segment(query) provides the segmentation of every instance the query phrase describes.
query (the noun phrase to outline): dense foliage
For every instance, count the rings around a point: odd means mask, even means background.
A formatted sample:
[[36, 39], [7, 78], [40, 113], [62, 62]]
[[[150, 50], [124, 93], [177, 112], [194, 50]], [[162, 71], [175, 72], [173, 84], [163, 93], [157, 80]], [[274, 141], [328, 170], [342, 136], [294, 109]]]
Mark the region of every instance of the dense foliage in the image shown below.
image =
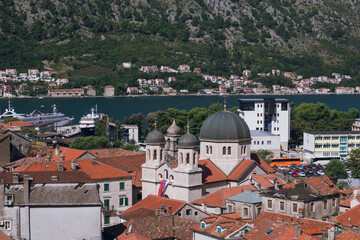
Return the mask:
[[345, 165], [338, 159], [331, 159], [329, 163], [326, 166], [324, 171], [327, 176], [332, 179], [336, 181], [341, 178], [347, 178], [347, 175]]
[[350, 130], [355, 118], [359, 116], [359, 112], [356, 108], [351, 108], [346, 112], [339, 111], [330, 109], [326, 104], [322, 103], [303, 103], [296, 107], [292, 104], [291, 112], [291, 116], [290, 135], [291, 139], [289, 143], [292, 144], [302, 144], [303, 134], [304, 132], [315, 131], [343, 131]]
[[111, 145], [108, 138], [104, 137], [94, 136], [90, 136], [86, 137], [81, 137], [75, 138], [71, 145], [69, 146], [72, 148], [84, 150], [89, 149], [109, 148], [111, 147]]

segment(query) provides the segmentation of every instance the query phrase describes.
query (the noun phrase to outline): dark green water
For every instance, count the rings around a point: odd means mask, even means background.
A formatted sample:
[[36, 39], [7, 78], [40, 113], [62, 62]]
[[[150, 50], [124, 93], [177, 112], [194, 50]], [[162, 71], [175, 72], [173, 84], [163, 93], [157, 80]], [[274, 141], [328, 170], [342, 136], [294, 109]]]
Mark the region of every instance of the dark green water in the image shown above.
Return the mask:
[[[97, 103], [99, 112], [104, 113], [121, 121], [125, 116], [129, 116], [134, 113], [143, 113], [144, 115], [159, 110], [165, 110], [169, 108], [173, 108], [189, 110], [195, 107], [207, 107], [214, 103], [223, 103], [223, 96], [155, 96], [153, 97], [127, 97], [105, 98], [48, 98], [40, 99], [36, 98], [28, 99], [12, 99], [12, 104], [17, 113], [29, 113], [36, 109], [45, 112], [51, 112], [51, 105], [56, 104], [59, 111], [69, 116], [75, 117], [74, 125], [80, 120], [81, 116], [89, 112], [91, 107], [94, 107]], [[346, 111], [352, 107], [360, 109], [360, 95], [292, 95], [286, 96], [282, 95], [280, 96], [270, 96], [272, 97], [289, 99], [294, 102], [296, 106], [304, 102], [314, 103], [318, 102], [322, 102], [330, 106], [330, 108], [342, 111]], [[227, 104], [228, 108], [238, 105], [238, 98], [260, 98], [268, 96], [255, 96], [233, 95], [227, 97]], [[0, 110], [2, 115], [8, 104], [8, 99], [0, 99]]]

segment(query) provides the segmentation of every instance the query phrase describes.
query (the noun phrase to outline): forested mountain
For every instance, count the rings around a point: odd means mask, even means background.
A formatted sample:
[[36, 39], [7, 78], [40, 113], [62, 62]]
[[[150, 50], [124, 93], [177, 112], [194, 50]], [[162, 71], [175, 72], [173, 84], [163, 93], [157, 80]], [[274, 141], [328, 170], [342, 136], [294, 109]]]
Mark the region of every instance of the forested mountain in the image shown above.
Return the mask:
[[[144, 64], [176, 66], [181, 63], [188, 63], [193, 67], [197, 66], [214, 74], [224, 74], [237, 73], [246, 68], [265, 72], [273, 68], [279, 68], [285, 71], [294, 71], [305, 76], [327, 74], [335, 71], [354, 76], [359, 75], [360, 25], [359, 17], [360, 1], [355, 0], [171, 0], [0, 0], [0, 69], [12, 67], [22, 69], [33, 67], [68, 70], [66, 74], [82, 74], [81, 70], [111, 78], [119, 63], [130, 60], [137, 66]], [[176, 51], [184, 52], [184, 56], [175, 56]]]

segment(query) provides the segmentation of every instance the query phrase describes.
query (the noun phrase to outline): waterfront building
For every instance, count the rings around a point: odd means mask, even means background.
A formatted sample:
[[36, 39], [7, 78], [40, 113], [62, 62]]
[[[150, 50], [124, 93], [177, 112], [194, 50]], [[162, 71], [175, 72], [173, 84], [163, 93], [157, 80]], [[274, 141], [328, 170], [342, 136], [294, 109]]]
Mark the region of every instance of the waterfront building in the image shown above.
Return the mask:
[[113, 86], [109, 85], [108, 85], [104, 87], [104, 96], [107, 97], [111, 97], [115, 95], [115, 88]]
[[330, 159], [335, 158], [342, 159], [346, 157], [350, 154], [351, 150], [356, 148], [360, 148], [360, 131], [312, 131], [310, 132], [304, 132], [303, 135], [304, 159], [315, 161], [319, 161], [324, 164], [328, 163]]
[[96, 91], [93, 89], [88, 89], [87, 91], [87, 95], [90, 96], [96, 96]]
[[[250, 152], [251, 138], [249, 129], [244, 120], [234, 113], [225, 110], [225, 111], [215, 113], [205, 120], [201, 128], [200, 135], [200, 139], [190, 133], [189, 128], [186, 134], [179, 137], [179, 129], [175, 129], [174, 125], [169, 128], [166, 138], [162, 133], [155, 129], [148, 134], [146, 138], [146, 161], [142, 166], [142, 176], [143, 198], [151, 194], [167, 197], [190, 202], [217, 191], [222, 188], [238, 186], [240, 182], [248, 181], [251, 173], [259, 175], [266, 174], [274, 171], [264, 161], [258, 158], [250, 159]], [[177, 158], [171, 157], [167, 157], [168, 153], [177, 155]]]
[[288, 149], [288, 141], [290, 137], [290, 102], [286, 99], [263, 98], [259, 99], [239, 99], [240, 107], [239, 111], [239, 115], [243, 118], [251, 130], [258, 130], [268, 132], [280, 136], [280, 141], [281, 149], [287, 151]]
[[138, 143], [139, 137], [139, 129], [137, 125], [121, 125], [121, 126], [124, 130], [124, 135], [127, 141], [129, 141], [129, 142], [134, 139], [135, 143]]
[[78, 97], [83, 95], [84, 94], [84, 90], [80, 88], [75, 88], [77, 89], [52, 89], [48, 90], [48, 95], [51, 97]]

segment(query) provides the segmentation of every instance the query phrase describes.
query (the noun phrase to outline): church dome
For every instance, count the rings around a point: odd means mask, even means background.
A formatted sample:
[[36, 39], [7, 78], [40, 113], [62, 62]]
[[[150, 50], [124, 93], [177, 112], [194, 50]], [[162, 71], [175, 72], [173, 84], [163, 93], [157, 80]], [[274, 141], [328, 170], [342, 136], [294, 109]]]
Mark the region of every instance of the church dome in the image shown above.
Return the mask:
[[199, 146], [200, 143], [198, 138], [190, 133], [188, 131], [185, 135], [181, 136], [178, 142], [178, 147], [194, 147]]
[[167, 130], [167, 135], [180, 135], [181, 131], [181, 128], [178, 126], [177, 125], [175, 121], [175, 119], [174, 119], [172, 124]]
[[150, 144], [160, 144], [165, 143], [165, 139], [163, 134], [159, 131], [155, 129], [155, 130], [152, 131], [146, 136], [145, 143]]
[[250, 131], [248, 126], [244, 120], [237, 115], [231, 112], [227, 111], [223, 111], [213, 114], [207, 118], [203, 124], [200, 131], [200, 140], [226, 141], [249, 140], [251, 139], [250, 135]]

